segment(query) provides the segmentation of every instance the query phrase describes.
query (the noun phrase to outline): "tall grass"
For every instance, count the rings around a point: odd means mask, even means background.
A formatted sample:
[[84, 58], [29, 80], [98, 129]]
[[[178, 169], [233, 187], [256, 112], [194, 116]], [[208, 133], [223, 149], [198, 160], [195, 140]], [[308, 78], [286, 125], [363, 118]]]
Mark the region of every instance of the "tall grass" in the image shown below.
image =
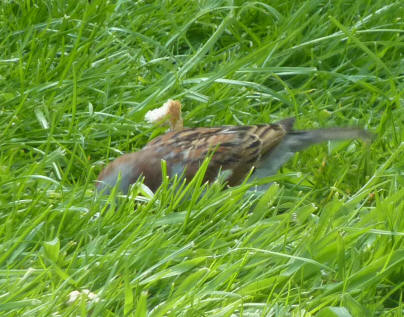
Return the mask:
[[[0, 314], [6, 316], [267, 316], [402, 316], [404, 312], [404, 144], [403, 75], [404, 11], [401, 1], [236, 1], [129, 1], [85, 0], [76, 1], [2, 1], [0, 3]], [[264, 195], [251, 196], [246, 185], [228, 189], [218, 182], [208, 186], [196, 180], [187, 187], [164, 185], [154, 196], [145, 193], [139, 183], [128, 197], [96, 197], [93, 182], [104, 164], [121, 154], [139, 149], [164, 130], [149, 126], [143, 119], [145, 112], [164, 103], [169, 98], [178, 98], [184, 103], [184, 121], [187, 126], [264, 123], [296, 115], [298, 128], [360, 125], [376, 133], [376, 140], [369, 146], [358, 141], [333, 143], [317, 146], [296, 155], [274, 179], [275, 183]], [[85, 295], [68, 304], [70, 292], [87, 290], [97, 295], [98, 302]]]

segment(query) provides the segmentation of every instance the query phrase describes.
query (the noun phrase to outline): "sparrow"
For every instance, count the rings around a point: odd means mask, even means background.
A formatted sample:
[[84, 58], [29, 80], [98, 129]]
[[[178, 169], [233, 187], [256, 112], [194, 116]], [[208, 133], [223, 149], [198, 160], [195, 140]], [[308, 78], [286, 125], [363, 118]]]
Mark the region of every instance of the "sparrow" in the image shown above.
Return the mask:
[[[121, 156], [113, 161], [102, 170], [97, 180], [97, 190], [107, 195], [119, 180], [119, 190], [126, 195], [130, 187], [141, 177], [144, 177], [144, 184], [154, 192], [158, 189], [162, 182], [161, 160], [166, 160], [167, 175], [171, 177], [184, 175], [187, 182], [192, 179], [207, 156], [211, 156], [203, 181], [214, 182], [220, 174], [225, 176], [225, 180], [230, 187], [240, 184], [253, 168], [252, 180], [273, 175], [297, 152], [315, 144], [333, 140], [356, 139], [370, 140], [370, 134], [365, 130], [353, 127], [341, 128], [328, 128], [312, 130], [293, 130], [295, 118], [288, 118], [275, 123], [262, 125], [183, 128], [180, 113], [181, 106], [171, 101], [179, 111], [170, 111], [171, 105], [166, 108], [171, 127], [171, 131], [154, 139], [139, 151]], [[150, 121], [161, 121], [164, 116], [160, 116], [155, 113], [148, 113]]]

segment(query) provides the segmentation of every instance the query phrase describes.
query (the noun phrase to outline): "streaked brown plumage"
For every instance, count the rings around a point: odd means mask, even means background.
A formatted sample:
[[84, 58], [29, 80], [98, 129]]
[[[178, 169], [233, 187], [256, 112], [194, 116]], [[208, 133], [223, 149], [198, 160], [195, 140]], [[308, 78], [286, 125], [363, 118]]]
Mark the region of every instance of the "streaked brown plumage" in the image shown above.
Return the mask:
[[184, 173], [187, 181], [191, 180], [207, 155], [213, 151], [213, 155], [205, 175], [205, 181], [214, 181], [220, 171], [227, 173], [227, 183], [232, 186], [241, 183], [251, 168], [255, 168], [254, 177], [258, 178], [272, 175], [295, 153], [313, 144], [330, 140], [349, 139], [356, 138], [369, 139], [369, 135], [366, 131], [356, 128], [334, 128], [303, 131], [295, 131], [292, 128], [295, 118], [288, 118], [277, 123], [266, 125], [236, 126], [227, 126], [211, 128], [188, 128], [178, 131], [172, 131], [156, 138], [150, 142], [140, 151], [119, 157], [107, 166], [98, 177], [97, 189], [107, 194], [116, 183], [120, 173], [120, 190], [126, 194], [131, 184], [137, 181], [140, 176], [144, 176], [144, 182], [152, 191], [156, 191], [162, 181], [161, 162], [163, 158], [167, 163], [167, 174], [171, 177]]

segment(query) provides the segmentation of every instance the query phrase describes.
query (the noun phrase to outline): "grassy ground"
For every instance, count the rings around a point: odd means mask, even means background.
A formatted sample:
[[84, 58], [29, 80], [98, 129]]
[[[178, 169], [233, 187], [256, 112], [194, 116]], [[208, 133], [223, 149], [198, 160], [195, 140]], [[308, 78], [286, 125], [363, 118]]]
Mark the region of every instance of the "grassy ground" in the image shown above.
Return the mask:
[[[295, 1], [167, 1], [11, 1], [0, 3], [0, 315], [5, 316], [263, 316], [402, 316], [404, 312], [404, 117], [403, 113], [404, 39], [404, 10], [401, 1]], [[264, 123], [296, 115], [298, 128], [355, 125], [363, 126], [378, 135], [370, 147], [359, 141], [333, 143], [317, 146], [296, 155], [274, 179], [278, 182], [258, 199], [246, 194], [246, 186], [223, 190], [219, 183], [207, 188], [204, 197], [197, 199], [204, 186], [196, 182], [185, 189], [192, 198], [181, 199], [180, 192], [165, 186], [153, 197], [140, 198], [141, 187], [135, 187], [129, 198], [96, 198], [93, 181], [106, 163], [122, 153], [137, 150], [163, 131], [147, 124], [143, 119], [145, 112], [160, 105], [171, 97], [183, 101], [186, 126], [210, 126], [228, 124]], [[87, 289], [98, 296], [98, 301], [84, 295], [69, 305], [69, 293]]]

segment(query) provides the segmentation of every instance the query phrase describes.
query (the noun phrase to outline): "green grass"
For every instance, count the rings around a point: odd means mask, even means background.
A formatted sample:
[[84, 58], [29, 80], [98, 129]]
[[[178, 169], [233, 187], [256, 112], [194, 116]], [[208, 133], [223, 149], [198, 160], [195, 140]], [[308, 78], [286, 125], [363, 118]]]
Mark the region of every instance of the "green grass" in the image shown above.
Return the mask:
[[[0, 316], [253, 316], [404, 316], [404, 26], [402, 1], [368, 0], [346, 1], [183, 1], [106, 1], [34, 1], [1, 1], [0, 7]], [[333, 143], [317, 146], [296, 155], [275, 178], [276, 184], [260, 197], [250, 197], [245, 185], [229, 189], [218, 183], [208, 186], [195, 182], [179, 191], [165, 184], [155, 196], [141, 199], [142, 187], [136, 186], [129, 197], [96, 197], [93, 182], [104, 165], [121, 154], [139, 149], [164, 130], [146, 124], [144, 114], [170, 98], [180, 99], [184, 106], [184, 122], [188, 126], [265, 123], [296, 115], [298, 128], [359, 125], [377, 134], [370, 147], [359, 141]], [[92, 302], [83, 297], [72, 304], [67, 303], [71, 291], [86, 289], [98, 295], [100, 301]]]

